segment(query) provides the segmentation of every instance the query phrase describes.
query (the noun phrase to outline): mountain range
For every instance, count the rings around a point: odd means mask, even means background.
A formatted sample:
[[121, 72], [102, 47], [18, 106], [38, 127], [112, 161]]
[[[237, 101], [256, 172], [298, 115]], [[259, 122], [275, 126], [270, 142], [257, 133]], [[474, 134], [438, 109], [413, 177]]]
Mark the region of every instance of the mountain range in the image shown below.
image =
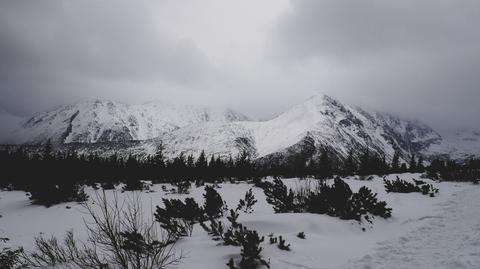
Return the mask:
[[344, 159], [351, 153], [357, 155], [367, 150], [391, 160], [397, 151], [402, 161], [407, 161], [411, 155], [421, 156], [427, 159], [440, 156], [461, 159], [480, 155], [480, 134], [475, 132], [468, 133], [466, 140], [464, 132], [447, 141], [438, 133], [427, 125], [418, 121], [407, 120], [385, 113], [368, 111], [359, 107], [344, 104], [326, 95], [316, 95], [271, 119], [262, 121], [252, 120], [240, 113], [233, 110], [199, 106], [178, 105], [156, 101], [140, 105], [129, 105], [113, 101], [95, 100], [60, 106], [23, 119], [11, 134], [10, 142], [17, 144], [40, 145], [50, 141], [59, 148], [70, 149], [83, 153], [94, 153], [105, 156], [113, 154], [143, 156], [155, 154], [160, 147], [168, 158], [177, 156], [181, 153], [198, 156], [203, 149], [207, 155], [235, 156], [244, 151], [254, 158], [261, 159], [284, 159], [296, 154], [314, 155], [325, 149], [337, 158]]

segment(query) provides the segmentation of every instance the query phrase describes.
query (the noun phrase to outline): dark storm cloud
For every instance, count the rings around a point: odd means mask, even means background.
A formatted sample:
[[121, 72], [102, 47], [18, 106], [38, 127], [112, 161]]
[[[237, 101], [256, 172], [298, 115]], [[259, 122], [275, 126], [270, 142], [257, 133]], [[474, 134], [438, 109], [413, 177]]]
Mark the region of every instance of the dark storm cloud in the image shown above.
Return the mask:
[[407, 112], [411, 116], [417, 116], [440, 127], [480, 126], [480, 29], [480, 2], [464, 0], [457, 1], [441, 0], [418, 1], [414, 0], [396, 1], [373, 0], [363, 1], [350, 1], [346, 0], [324, 1], [299, 0], [292, 2], [293, 8], [280, 19], [271, 42], [275, 47], [274, 57], [290, 64], [302, 65], [314, 62], [319, 65], [328, 65], [334, 74], [333, 82], [329, 84], [332, 88], [327, 90], [352, 101], [362, 102], [376, 108], [398, 112]]
[[[9, 0], [0, 2], [0, 92], [2, 96], [0, 106], [13, 113], [19, 114], [61, 103], [73, 98], [96, 98], [95, 94], [84, 94], [98, 90], [98, 96], [102, 96], [106, 84], [114, 84], [137, 85], [161, 80], [173, 84], [187, 85], [200, 83], [209, 68], [206, 58], [196, 47], [192, 41], [175, 37], [168, 29], [163, 29], [155, 23], [145, 1], [37, 1]], [[142, 87], [132, 87], [131, 91], [137, 90], [141, 95]], [[122, 88], [118, 88], [117, 95], [122, 95]]]

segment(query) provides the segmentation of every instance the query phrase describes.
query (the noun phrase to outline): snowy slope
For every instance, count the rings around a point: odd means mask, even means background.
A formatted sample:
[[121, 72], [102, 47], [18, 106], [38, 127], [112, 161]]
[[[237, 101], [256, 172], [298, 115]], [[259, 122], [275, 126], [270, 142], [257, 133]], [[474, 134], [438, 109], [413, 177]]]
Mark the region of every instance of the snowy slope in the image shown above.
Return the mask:
[[[181, 153], [198, 156], [203, 149], [209, 155], [235, 156], [243, 151], [249, 152], [253, 158], [284, 159], [296, 154], [318, 155], [321, 149], [326, 149], [336, 157], [342, 159], [352, 152], [357, 155], [366, 150], [384, 156], [387, 161], [391, 160], [395, 152], [399, 152], [401, 160], [406, 161], [413, 155], [422, 155], [427, 159], [440, 155], [448, 155], [459, 159], [480, 154], [480, 140], [477, 135], [472, 138], [462, 138], [464, 143], [446, 141], [430, 127], [418, 121], [405, 120], [385, 113], [371, 112], [355, 106], [346, 105], [325, 95], [319, 95], [308, 99], [274, 118], [266, 121], [251, 121], [244, 116], [231, 110], [188, 106], [178, 106], [157, 102], [153, 102], [141, 105], [128, 105], [110, 101], [95, 101], [60, 107], [34, 116], [25, 121], [15, 134], [19, 143], [45, 143], [49, 138], [65, 146], [69, 143], [102, 143], [100, 150], [95, 150], [95, 144], [75, 145], [82, 153], [95, 152], [107, 156], [114, 153], [125, 155], [133, 154], [139, 156], [154, 154], [161, 145], [167, 158], [177, 156]], [[133, 140], [140, 140], [140, 143], [125, 143]], [[112, 142], [106, 145], [102, 142]]]
[[347, 156], [349, 151], [357, 149], [369, 149], [390, 159], [397, 150], [406, 158], [409, 154], [427, 146], [434, 140], [440, 139], [439, 135], [425, 125], [415, 122], [406, 121], [389, 115], [377, 113], [370, 113], [360, 108], [344, 105], [328, 96], [323, 95], [313, 97], [271, 120], [260, 124], [256, 128], [252, 128], [260, 157], [277, 152], [294, 145], [306, 137], [312, 138], [316, 146], [326, 148], [343, 157]]
[[152, 102], [141, 105], [128, 105], [112, 101], [94, 100], [71, 105], [61, 106], [51, 110], [37, 114], [23, 121], [20, 128], [14, 132], [18, 143], [44, 143], [50, 139], [58, 143], [74, 143], [116, 142], [130, 140], [144, 140], [156, 137], [162, 133], [172, 131], [187, 125], [203, 122], [226, 122], [242, 120], [246, 120], [246, 117], [231, 110], [222, 110], [205, 107], [179, 106], [158, 102]]
[[313, 97], [268, 121], [252, 121], [234, 122], [226, 124], [216, 123], [189, 125], [169, 133], [164, 134], [156, 139], [157, 143], [161, 141], [166, 149], [167, 156], [177, 155], [181, 152], [197, 155], [203, 150], [210, 154], [229, 155], [235, 156], [238, 152], [246, 150], [253, 156], [258, 158], [267, 157], [273, 154], [290, 154], [295, 151], [302, 151], [304, 142], [309, 140], [316, 153], [322, 148], [328, 148], [330, 152], [341, 158], [346, 157], [350, 151], [358, 152], [367, 148], [372, 151], [391, 159], [396, 151], [400, 153], [404, 160], [408, 160], [409, 156], [427, 148], [432, 143], [442, 139], [439, 135], [426, 125], [416, 122], [402, 120], [393, 116], [377, 113], [369, 113], [359, 108], [344, 105], [329, 97], [323, 95]]

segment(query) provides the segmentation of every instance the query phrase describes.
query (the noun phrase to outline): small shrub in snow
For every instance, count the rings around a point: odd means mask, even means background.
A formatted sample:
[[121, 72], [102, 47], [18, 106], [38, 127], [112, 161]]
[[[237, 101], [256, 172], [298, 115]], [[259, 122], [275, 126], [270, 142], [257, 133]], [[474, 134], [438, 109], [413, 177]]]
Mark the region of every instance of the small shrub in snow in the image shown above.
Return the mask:
[[[254, 269], [260, 266], [265, 266], [270, 269], [270, 264], [261, 256], [262, 248], [260, 245], [264, 240], [264, 237], [260, 237], [256, 231], [245, 229], [245, 231], [240, 239], [241, 251], [241, 258], [238, 268], [243, 269]], [[232, 257], [227, 264], [228, 268], [237, 268]]]
[[125, 185], [123, 187], [123, 191], [139, 191], [148, 190], [149, 188], [149, 186], [142, 181], [136, 178], [129, 178], [129, 179], [125, 181]]
[[261, 265], [263, 265], [270, 268], [269, 263], [262, 258], [261, 255], [262, 247], [260, 247], [260, 243], [264, 241], [264, 237], [260, 237], [256, 231], [247, 230], [245, 233], [241, 243], [242, 248], [241, 249], [241, 254], [242, 258], [240, 262], [240, 269], [249, 269], [256, 268]]
[[273, 210], [274, 208], [275, 213], [282, 213], [297, 212], [298, 207], [295, 203], [295, 196], [292, 190], [288, 190], [288, 189], [279, 178], [275, 178], [273, 182], [264, 182], [263, 187], [264, 192], [267, 198], [267, 202], [273, 205]]
[[[256, 202], [251, 189], [245, 194], [245, 198], [241, 199], [236, 209], [230, 209], [227, 219], [230, 223], [230, 226], [226, 229], [221, 221], [216, 220], [213, 216], [220, 216], [217, 214], [207, 214], [205, 209], [206, 214], [209, 218], [210, 222], [210, 226], [208, 226], [202, 222], [200, 223], [202, 227], [215, 241], [222, 240], [224, 245], [241, 246], [241, 254], [242, 258], [238, 265], [240, 269], [247, 269], [257, 268], [260, 264], [269, 267], [269, 263], [264, 260], [260, 255], [262, 249], [259, 245], [264, 241], [264, 237], [260, 237], [256, 231], [248, 229], [240, 223], [238, 222], [239, 212], [240, 211], [247, 213], [253, 211], [253, 206]], [[219, 196], [213, 188], [207, 186], [205, 195], [206, 201], [204, 208], [207, 208], [207, 200], [209, 189], [210, 191], [210, 196], [214, 203], [212, 204], [219, 204], [218, 200], [222, 202], [221, 206], [216, 205], [217, 210], [224, 209], [223, 202]], [[233, 259], [230, 259], [227, 265], [230, 268], [237, 268]]]
[[376, 192], [374, 195], [371, 190], [364, 186], [362, 186], [357, 193], [353, 193], [351, 200], [351, 209], [350, 213], [352, 218], [359, 220], [359, 219], [363, 214], [368, 222], [369, 218], [367, 213], [371, 213], [372, 215], [379, 216], [383, 218], [387, 218], [391, 217], [391, 208], [387, 208], [387, 205], [385, 201], [378, 201]]
[[191, 183], [189, 181], [185, 180], [181, 181], [179, 181], [174, 183], [174, 184], [177, 188], [177, 191], [175, 191], [179, 194], [189, 194], [189, 190], [191, 186]]
[[297, 235], [298, 238], [302, 239], [306, 239], [305, 233], [303, 232], [299, 232]]
[[88, 200], [88, 195], [84, 192], [84, 188], [76, 184], [47, 184], [37, 184], [33, 186], [29, 189], [30, 195], [30, 199], [34, 204], [38, 204], [43, 205], [49, 207], [56, 204], [67, 202], [82, 202]]
[[201, 222], [200, 224], [203, 229], [210, 235], [211, 235], [213, 240], [216, 241], [223, 240], [224, 236], [223, 236], [225, 231], [224, 228], [223, 223], [212, 218], [211, 220], [210, 218], [210, 226], [207, 226], [205, 223]]
[[240, 246], [242, 243], [246, 235], [249, 231], [246, 227], [241, 224], [237, 224], [234, 228], [234, 226], [230, 226], [223, 235], [224, 245]]
[[388, 180], [384, 178], [384, 185], [387, 193], [393, 192], [400, 193], [404, 193], [419, 192], [425, 195], [429, 195], [432, 197], [439, 191], [431, 184], [426, 184], [426, 182], [419, 180], [414, 180], [414, 184], [409, 182], [401, 179], [397, 176], [396, 180]]
[[216, 218], [222, 216], [226, 208], [225, 209], [225, 204], [220, 195], [215, 189], [214, 187], [210, 186], [206, 186], [205, 189], [205, 194], [203, 195], [205, 200], [204, 205], [204, 210], [206, 215], [211, 218]]
[[274, 236], [272, 235], [274, 234], [270, 234], [269, 237], [269, 242], [271, 245], [279, 243], [278, 242], [278, 238]]
[[419, 190], [417, 186], [413, 183], [403, 180], [398, 177], [397, 176], [396, 180], [388, 180], [384, 178], [384, 185], [387, 193], [391, 192], [404, 193], [418, 192]]
[[246, 192], [244, 199], [241, 199], [237, 207], [237, 211], [240, 210], [246, 213], [252, 213], [253, 211], [253, 207], [257, 202], [253, 194], [252, 189], [248, 189], [250, 190]]
[[272, 204], [276, 213], [297, 212], [306, 212], [322, 214], [326, 214], [344, 219], [354, 219], [360, 221], [362, 215], [370, 214], [386, 218], [391, 217], [391, 208], [387, 208], [387, 204], [383, 201], [379, 201], [373, 193], [366, 187], [362, 187], [358, 193], [353, 193], [347, 183], [337, 177], [331, 186], [323, 182], [319, 183], [315, 189], [304, 189], [296, 194], [292, 190], [288, 190], [281, 180], [276, 180], [264, 189], [268, 203]]
[[154, 214], [156, 222], [159, 222], [161, 227], [169, 232], [176, 237], [191, 236], [193, 229], [194, 224], [203, 220], [204, 218], [204, 213], [202, 208], [200, 208], [193, 198], [186, 198], [183, 203], [180, 199], [163, 199], [164, 208], [157, 206], [156, 211]]
[[284, 240], [281, 235], [280, 237], [279, 235], [278, 240], [278, 245], [277, 245], [279, 249], [286, 251], [290, 251], [290, 244], [286, 244], [285, 238]]
[[[24, 253], [23, 248], [18, 248], [14, 249], [10, 248], [6, 247], [8, 248], [4, 248], [0, 249], [0, 268], [5, 269], [14, 269], [25, 268], [25, 265], [23, 261], [23, 257]], [[8, 238], [0, 238], [0, 242], [5, 242], [9, 240]]]

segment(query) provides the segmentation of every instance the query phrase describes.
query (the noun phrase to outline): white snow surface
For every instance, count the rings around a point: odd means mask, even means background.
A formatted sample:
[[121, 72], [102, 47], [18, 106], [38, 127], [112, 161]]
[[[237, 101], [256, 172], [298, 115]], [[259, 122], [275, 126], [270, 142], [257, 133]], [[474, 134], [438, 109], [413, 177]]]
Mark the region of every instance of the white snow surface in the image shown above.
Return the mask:
[[[378, 199], [387, 201], [389, 207], [393, 208], [392, 217], [388, 219], [375, 218], [372, 224], [343, 220], [325, 215], [301, 213], [293, 214], [274, 214], [271, 205], [266, 203], [263, 191], [245, 183], [236, 184], [224, 183], [218, 190], [230, 208], [234, 208], [240, 199], [248, 189], [252, 188], [257, 201], [252, 214], [241, 214], [238, 220], [250, 229], [254, 229], [267, 238], [263, 246], [262, 256], [271, 262], [271, 268], [313, 268], [317, 269], [330, 268], [334, 269], [361, 268], [367, 269], [384, 268], [394, 269], [441, 268], [463, 268], [476, 269], [480, 267], [480, 187], [465, 183], [454, 183], [448, 182], [434, 183], [439, 190], [438, 196], [432, 198], [416, 193], [405, 194], [385, 192], [382, 179], [376, 176], [372, 181], [362, 181], [347, 177], [346, 181], [354, 191], [365, 185], [378, 193]], [[45, 236], [55, 235], [61, 237], [71, 228], [79, 239], [85, 238], [84, 220], [88, 221], [88, 217], [80, 205], [75, 203], [61, 204], [47, 208], [40, 206], [31, 205], [24, 192], [12, 191], [1, 191], [0, 196], [0, 237], [10, 237], [9, 245], [14, 246], [22, 245], [28, 250], [32, 249], [33, 237], [41, 233]], [[187, 257], [178, 265], [171, 268], [225, 268], [229, 258], [239, 259], [240, 247], [223, 246], [214, 241], [196, 224], [192, 237], [183, 238], [178, 242], [177, 251], [182, 250]], [[199, 203], [203, 203], [203, 188], [192, 187], [190, 195], [165, 194], [161, 189], [161, 185], [154, 185], [152, 193], [140, 193], [146, 217], [150, 217], [151, 208], [162, 204], [161, 198], [175, 198], [194, 197]], [[291, 246], [291, 251], [283, 251], [268, 243], [268, 237], [270, 233], [283, 236]], [[313, 182], [296, 179], [284, 179], [285, 183], [292, 188], [307, 186]], [[400, 177], [407, 180], [414, 178], [419, 179], [419, 174], [401, 174]], [[121, 200], [133, 194], [117, 192]], [[306, 239], [301, 239], [295, 236], [302, 231], [306, 233]], [[112, 191], [107, 191], [107, 195], [112, 196]], [[397, 175], [388, 175], [393, 179]], [[87, 190], [91, 195], [93, 190]]]

